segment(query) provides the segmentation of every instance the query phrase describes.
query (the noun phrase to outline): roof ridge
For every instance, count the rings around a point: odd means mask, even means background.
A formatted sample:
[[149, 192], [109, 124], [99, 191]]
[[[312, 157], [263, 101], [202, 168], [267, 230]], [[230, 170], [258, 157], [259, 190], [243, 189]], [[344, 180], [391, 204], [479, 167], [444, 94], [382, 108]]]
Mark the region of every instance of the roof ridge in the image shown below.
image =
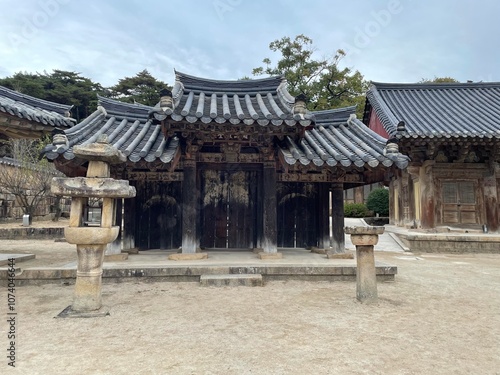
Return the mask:
[[395, 83], [375, 82], [371, 82], [371, 85], [377, 87], [375, 88], [384, 90], [389, 89], [452, 89], [475, 88], [482, 88], [489, 87], [500, 88], [500, 82], [460, 82], [438, 83]]
[[8, 88], [4, 86], [0, 86], [0, 95], [4, 96], [12, 100], [18, 101], [31, 106], [35, 108], [41, 108], [41, 109], [54, 112], [64, 116], [68, 112], [73, 108], [73, 105], [67, 105], [54, 102], [42, 99], [13, 90]]
[[274, 81], [278, 80], [282, 81], [285, 80], [284, 75], [279, 75], [271, 76], [263, 78], [255, 79], [246, 79], [224, 80], [212, 79], [191, 75], [178, 71], [174, 69], [175, 79], [178, 80], [178, 78], [185, 78], [190, 79], [197, 80], [201, 82], [214, 83], [223, 83], [240, 84], [244, 84], [250, 82], [259, 82]]
[[329, 109], [313, 111], [310, 112], [313, 114], [320, 114], [337, 113], [342, 112], [355, 111], [357, 107], [357, 105], [353, 105], [351, 106], [343, 107], [339, 108]]

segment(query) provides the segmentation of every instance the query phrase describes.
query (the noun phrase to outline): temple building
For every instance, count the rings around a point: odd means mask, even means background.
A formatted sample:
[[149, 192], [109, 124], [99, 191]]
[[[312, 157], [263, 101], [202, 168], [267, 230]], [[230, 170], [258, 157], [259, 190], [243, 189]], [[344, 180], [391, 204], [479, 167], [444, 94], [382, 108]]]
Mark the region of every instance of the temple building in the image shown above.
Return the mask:
[[14, 91], [0, 85], [0, 139], [17, 138], [40, 138], [44, 133], [49, 134], [56, 128], [63, 129], [67, 129], [75, 124], [75, 119], [70, 117], [71, 105], [63, 105], [40, 99]]
[[[0, 85], [0, 169], [19, 168], [19, 162], [12, 158], [10, 147], [8, 140], [25, 138], [32, 139], [40, 139], [44, 134], [49, 135], [56, 129], [62, 130], [68, 129], [77, 122], [70, 115], [71, 105], [63, 105], [43, 100], [11, 90]], [[12, 219], [21, 217], [23, 213], [20, 204], [13, 195], [0, 188], [0, 219]], [[44, 216], [50, 213], [51, 198], [47, 198], [46, 202], [37, 207], [36, 216]]]
[[372, 130], [398, 144], [401, 152], [410, 157], [411, 161], [406, 169], [395, 170], [390, 183], [391, 200], [390, 215], [391, 223], [408, 227], [429, 229], [443, 226], [481, 229], [486, 232], [497, 232], [499, 228], [500, 166], [500, 83], [403, 84], [374, 83], [367, 93], [367, 103], [363, 120]]
[[[72, 146], [93, 143], [102, 134], [106, 134], [109, 143], [127, 155], [127, 163], [112, 167], [112, 177], [129, 180], [137, 192], [136, 197], [124, 201], [123, 211], [119, 206], [116, 215], [117, 223], [123, 222], [122, 240], [125, 248], [156, 249], [182, 249], [182, 253], [193, 253], [203, 249], [262, 249], [267, 253], [277, 253], [279, 248], [301, 248], [313, 246], [335, 252], [344, 251], [343, 189], [386, 180], [389, 176], [403, 173], [410, 159], [401, 154], [396, 143], [390, 143], [356, 118], [354, 107], [314, 112], [306, 110], [306, 97], [291, 97], [286, 88], [286, 81], [280, 76], [254, 80], [224, 81], [199, 78], [176, 72], [176, 80], [172, 90], [163, 90], [155, 107], [125, 103], [101, 97], [96, 111], [77, 125], [60, 133], [45, 150], [46, 157], [68, 176], [84, 176], [88, 165], [72, 152]], [[332, 232], [329, 223], [330, 210], [332, 214]]]

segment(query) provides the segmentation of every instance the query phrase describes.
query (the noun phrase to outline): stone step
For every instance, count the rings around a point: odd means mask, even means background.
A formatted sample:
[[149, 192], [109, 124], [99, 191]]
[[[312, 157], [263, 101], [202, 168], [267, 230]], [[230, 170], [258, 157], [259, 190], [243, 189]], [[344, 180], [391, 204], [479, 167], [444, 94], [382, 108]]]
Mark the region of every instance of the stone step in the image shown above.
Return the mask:
[[200, 275], [200, 282], [202, 286], [262, 286], [262, 274], [212, 274], [208, 275]]

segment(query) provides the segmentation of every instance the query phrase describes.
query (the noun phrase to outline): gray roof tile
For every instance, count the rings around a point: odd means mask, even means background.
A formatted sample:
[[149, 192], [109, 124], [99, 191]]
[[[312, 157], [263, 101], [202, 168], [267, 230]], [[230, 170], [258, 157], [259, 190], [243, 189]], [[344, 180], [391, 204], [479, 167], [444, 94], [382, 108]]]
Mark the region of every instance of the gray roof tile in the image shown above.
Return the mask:
[[387, 167], [394, 164], [399, 168], [405, 168], [408, 164], [409, 158], [399, 153], [391, 154], [384, 152], [387, 140], [371, 130], [354, 116], [355, 107], [346, 107], [341, 109], [313, 112], [316, 122], [314, 127], [305, 131], [304, 137], [298, 145], [288, 136], [285, 143], [280, 149], [285, 161], [292, 166], [298, 162], [304, 165], [312, 163], [318, 166], [324, 165], [333, 166], [340, 165], [346, 167], [354, 166], [359, 167], [368, 166], [374, 168], [381, 164]]
[[[291, 125], [308, 123], [302, 139], [295, 140], [287, 136], [280, 145], [280, 151], [286, 163], [330, 167], [338, 166], [376, 167], [380, 164], [387, 167], [393, 164], [402, 169], [407, 166], [409, 158], [400, 154], [385, 154], [386, 140], [369, 129], [360, 121], [355, 118], [355, 106], [333, 110], [312, 112], [305, 123], [295, 120], [289, 109], [285, 117], [286, 109], [271, 92], [252, 97], [249, 93], [242, 95], [246, 90], [255, 89], [248, 80], [224, 85], [219, 81], [209, 81], [214, 88], [234, 89], [234, 93], [226, 93], [227, 97], [208, 91], [196, 94], [191, 91], [180, 100], [179, 112], [185, 109], [197, 120], [216, 121], [227, 122], [224, 113], [230, 113], [235, 125], [253, 124], [260, 121], [264, 124], [286, 121]], [[47, 146], [45, 150], [46, 157], [53, 160], [61, 156], [69, 161], [75, 157], [72, 151], [72, 146], [95, 142], [100, 134], [107, 134], [109, 142], [125, 154], [130, 162], [134, 163], [142, 160], [149, 162], [159, 160], [164, 163], [170, 163], [179, 151], [179, 139], [175, 137], [165, 139], [160, 126], [150, 115], [152, 107], [136, 104], [125, 103], [99, 96], [99, 108], [93, 114], [72, 128], [64, 131], [68, 140], [67, 144]], [[258, 81], [259, 87], [276, 90], [276, 84], [282, 82], [281, 78], [272, 78]], [[238, 118], [238, 109], [234, 99], [235, 94], [242, 108], [243, 118]], [[254, 120], [249, 109], [250, 105], [259, 116]], [[190, 78], [189, 83], [194, 87], [201, 87], [195, 80]], [[203, 105], [196, 102], [201, 96], [206, 98]], [[179, 114], [180, 121], [190, 121], [188, 116], [184, 117]], [[275, 101], [282, 114], [274, 108], [271, 100]], [[205, 113], [201, 118], [195, 115], [196, 110]], [[218, 113], [215, 118], [210, 117], [210, 111]], [[247, 94], [251, 103], [245, 104]], [[175, 121], [175, 110], [170, 117]]]
[[0, 85], [0, 111], [23, 119], [51, 127], [57, 127], [68, 128], [75, 124], [75, 120], [69, 117], [69, 112], [73, 106], [54, 103], [16, 92]]
[[254, 80], [245, 80], [225, 81], [200, 78], [176, 72], [176, 82], [172, 91], [172, 96], [174, 100], [174, 108], [161, 108], [159, 102], [150, 113], [158, 122], [169, 116], [175, 121], [186, 121], [192, 123], [199, 121], [206, 123], [215, 122], [220, 124], [228, 122], [235, 125], [242, 123], [248, 125], [256, 123], [262, 126], [272, 125], [277, 126], [284, 124], [291, 126], [298, 124], [302, 126], [309, 126], [312, 121], [312, 116], [308, 113], [303, 115], [292, 112], [296, 100], [287, 92], [285, 78], [278, 76]]
[[[500, 83], [461, 83], [439, 84], [407, 84], [373, 83], [367, 94], [368, 107], [373, 109], [389, 135], [394, 137], [397, 132], [397, 125], [400, 121], [404, 121], [406, 126], [406, 133], [400, 135], [407, 137], [458, 137], [469, 136], [494, 138], [500, 138]], [[365, 123], [370, 119], [365, 118]]]
[[161, 132], [161, 125], [153, 123], [148, 114], [152, 107], [136, 104], [125, 103], [99, 96], [99, 105], [98, 110], [76, 126], [65, 131], [68, 141], [68, 145], [48, 145], [44, 151], [47, 158], [55, 160], [61, 153], [65, 159], [70, 160], [75, 157], [72, 151], [73, 146], [95, 142], [100, 134], [107, 134], [109, 143], [116, 147], [126, 155], [130, 161], [137, 162], [143, 159], [148, 162], [152, 162], [158, 159], [165, 163], [169, 163], [177, 151], [179, 143], [176, 137], [165, 140]]

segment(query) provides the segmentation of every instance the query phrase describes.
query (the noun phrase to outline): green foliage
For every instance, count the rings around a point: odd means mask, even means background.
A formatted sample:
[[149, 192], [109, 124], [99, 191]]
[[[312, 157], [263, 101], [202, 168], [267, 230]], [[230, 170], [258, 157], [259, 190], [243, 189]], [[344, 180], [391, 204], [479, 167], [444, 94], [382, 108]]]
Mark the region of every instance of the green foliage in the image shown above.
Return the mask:
[[120, 79], [118, 83], [110, 88], [111, 92], [110, 97], [129, 103], [138, 103], [151, 106], [156, 105], [159, 101], [159, 91], [169, 86], [165, 82], [158, 80], [154, 77], [145, 69], [137, 74], [133, 77], [127, 77]]
[[365, 217], [369, 215], [369, 211], [365, 204], [359, 203], [345, 203], [344, 206], [344, 216], [347, 217], [356, 218], [360, 218]]
[[418, 82], [420, 83], [459, 83], [459, 81], [453, 78], [449, 77], [436, 77], [435, 75], [434, 79], [428, 79], [422, 78], [422, 80]]
[[31, 96], [61, 104], [73, 105], [72, 116], [79, 121], [89, 115], [96, 109], [97, 101], [96, 94], [103, 94], [104, 88], [99, 84], [94, 82], [88, 78], [82, 77], [79, 73], [60, 70], [54, 70], [50, 74], [46, 72], [36, 74], [24, 72], [17, 72], [13, 76], [0, 79], [0, 85]]
[[378, 188], [371, 191], [367, 199], [366, 205], [368, 209], [381, 216], [389, 216], [389, 193], [388, 189], [382, 188]]
[[331, 58], [317, 58], [314, 54], [313, 40], [303, 35], [298, 35], [293, 40], [288, 37], [284, 37], [269, 44], [270, 51], [281, 53], [281, 57], [274, 66], [268, 57], [263, 60], [265, 66], [253, 69], [253, 75], [284, 75], [288, 83], [288, 89], [292, 95], [304, 94], [309, 99], [308, 108], [312, 110], [319, 110], [358, 105], [358, 115], [361, 116], [364, 106], [364, 94], [368, 88], [368, 84], [360, 73], [347, 68], [340, 68], [339, 63], [345, 55], [344, 50], [337, 50]]

